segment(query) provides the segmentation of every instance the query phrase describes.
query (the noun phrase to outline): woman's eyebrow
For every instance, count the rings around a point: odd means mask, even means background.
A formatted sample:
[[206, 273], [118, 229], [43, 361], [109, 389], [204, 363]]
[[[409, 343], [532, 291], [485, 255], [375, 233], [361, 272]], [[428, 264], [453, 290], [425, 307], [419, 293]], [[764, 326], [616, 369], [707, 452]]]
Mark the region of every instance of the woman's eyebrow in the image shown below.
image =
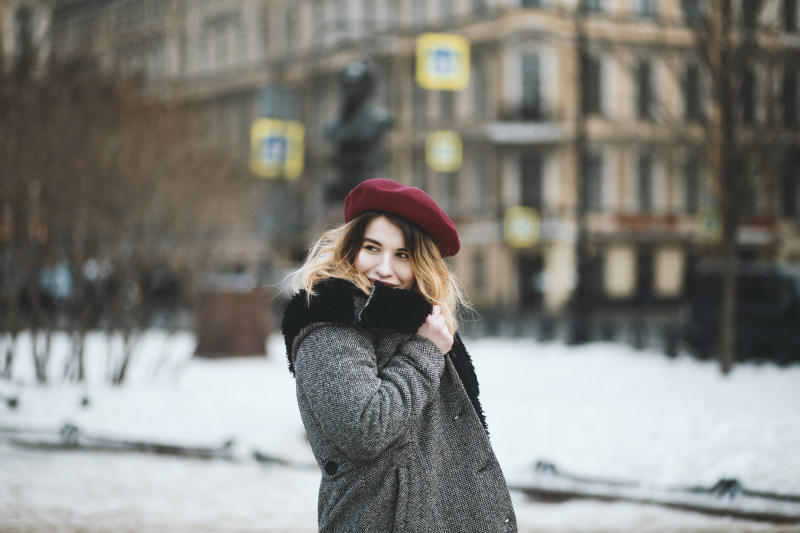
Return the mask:
[[[378, 246], [383, 247], [383, 245], [380, 241], [373, 239], [369, 237], [364, 237], [363, 241], [368, 242], [369, 242]], [[404, 248], [400, 248], [396, 251], [404, 252], [408, 252], [408, 248], [402, 247]]]

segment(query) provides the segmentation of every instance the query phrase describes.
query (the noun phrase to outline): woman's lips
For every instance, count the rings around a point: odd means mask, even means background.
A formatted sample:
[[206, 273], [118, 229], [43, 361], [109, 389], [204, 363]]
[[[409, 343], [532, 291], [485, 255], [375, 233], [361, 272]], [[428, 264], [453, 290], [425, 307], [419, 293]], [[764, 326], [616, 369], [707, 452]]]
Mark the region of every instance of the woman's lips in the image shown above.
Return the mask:
[[385, 286], [392, 288], [396, 288], [396, 285], [390, 283], [375, 279], [370, 279], [373, 285], [379, 284]]

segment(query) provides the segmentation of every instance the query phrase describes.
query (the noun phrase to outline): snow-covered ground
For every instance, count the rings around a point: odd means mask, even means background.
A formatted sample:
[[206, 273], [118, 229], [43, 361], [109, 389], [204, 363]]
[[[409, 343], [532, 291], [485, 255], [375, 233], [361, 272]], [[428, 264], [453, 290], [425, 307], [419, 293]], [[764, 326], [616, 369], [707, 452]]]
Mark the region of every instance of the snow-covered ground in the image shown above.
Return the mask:
[[[319, 476], [305, 438], [295, 400], [293, 380], [286, 369], [281, 337], [271, 337], [268, 357], [209, 361], [190, 358], [195, 343], [191, 334], [167, 335], [153, 330], [145, 338], [124, 387], [108, 387], [103, 359], [109, 348], [101, 336], [91, 336], [87, 350], [89, 378], [86, 385], [54, 383], [45, 387], [34, 385], [28, 356], [15, 362], [13, 382], [0, 382], [0, 395], [18, 395], [20, 404], [14, 411], [0, 404], [0, 427], [55, 430], [68, 421], [88, 435], [213, 447], [234, 438], [236, 461], [191, 459], [141, 454], [38, 450], [15, 446], [0, 431], [0, 532], [316, 532], [316, 490]], [[724, 379], [713, 362], [700, 362], [685, 356], [672, 359], [620, 345], [596, 344], [576, 348], [527, 340], [489, 339], [467, 340], [481, 383], [481, 394], [497, 454], [511, 484], [524, 482], [536, 460], [551, 461], [563, 470], [584, 475], [634, 480], [649, 486], [712, 485], [721, 477], [735, 477], [750, 489], [800, 494], [800, 366], [742, 365]], [[555, 504], [532, 502], [520, 492], [512, 491], [521, 532], [798, 532], [798, 526], [783, 526], [708, 516], [641, 504], [577, 501]], [[261, 464], [250, 459], [253, 449], [292, 462], [289, 466]], [[58, 356], [66, 352], [66, 339], [57, 338], [54, 372], [59, 369]], [[20, 338], [20, 352], [28, 351], [29, 338]], [[87, 407], [80, 403], [85, 395], [91, 400]]]

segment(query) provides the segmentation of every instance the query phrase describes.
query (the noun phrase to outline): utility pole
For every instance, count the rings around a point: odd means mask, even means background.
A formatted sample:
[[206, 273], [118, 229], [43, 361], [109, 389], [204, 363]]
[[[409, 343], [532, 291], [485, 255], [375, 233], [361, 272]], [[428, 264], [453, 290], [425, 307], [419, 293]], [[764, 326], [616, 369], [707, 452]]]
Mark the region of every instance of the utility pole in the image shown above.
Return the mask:
[[576, 95], [574, 154], [574, 180], [576, 196], [576, 204], [575, 216], [576, 230], [575, 251], [576, 281], [569, 307], [570, 318], [568, 342], [572, 344], [581, 344], [590, 341], [590, 320], [588, 279], [589, 260], [587, 256], [588, 236], [586, 225], [587, 201], [588, 202], [584, 159], [586, 154], [585, 93], [587, 81], [585, 77], [588, 58], [587, 51], [587, 38], [584, 25], [586, 7], [583, 0], [579, 0], [575, 10], [575, 81]]

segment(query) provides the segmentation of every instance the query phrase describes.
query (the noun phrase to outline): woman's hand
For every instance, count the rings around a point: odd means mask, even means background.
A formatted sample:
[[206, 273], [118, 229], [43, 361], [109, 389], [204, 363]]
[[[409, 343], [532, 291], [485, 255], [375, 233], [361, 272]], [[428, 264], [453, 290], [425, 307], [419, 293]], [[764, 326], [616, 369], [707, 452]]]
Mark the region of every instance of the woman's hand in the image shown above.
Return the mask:
[[444, 354], [449, 352], [452, 346], [454, 340], [446, 325], [444, 317], [441, 313], [440, 306], [434, 305], [431, 314], [427, 316], [425, 323], [418, 329], [417, 334], [432, 341], [440, 350]]

